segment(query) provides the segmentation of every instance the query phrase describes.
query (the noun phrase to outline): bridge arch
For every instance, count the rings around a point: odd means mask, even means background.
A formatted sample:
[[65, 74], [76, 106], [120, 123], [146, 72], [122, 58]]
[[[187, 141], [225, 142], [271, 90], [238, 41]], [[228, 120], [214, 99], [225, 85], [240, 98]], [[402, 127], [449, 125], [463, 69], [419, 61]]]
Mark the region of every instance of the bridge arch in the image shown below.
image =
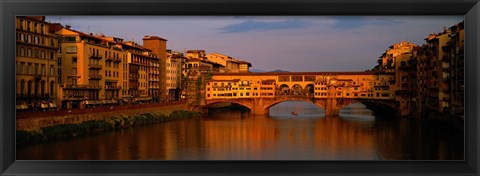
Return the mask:
[[290, 87], [286, 84], [281, 84], [278, 89], [279, 90], [279, 94], [284, 95], [285, 95], [289, 94], [290, 90]]
[[216, 105], [224, 103], [230, 103], [240, 105], [245, 107], [251, 110], [252, 110], [253, 107], [251, 103], [245, 102], [237, 101], [233, 99], [224, 99], [226, 100], [221, 100], [211, 101], [206, 104], [205, 103], [205, 107], [210, 108], [214, 107]]
[[367, 109], [371, 110], [375, 113], [386, 113], [391, 114], [392, 112], [394, 113], [398, 113], [397, 103], [393, 101], [372, 100], [364, 99], [342, 99], [344, 100], [338, 102], [338, 109], [340, 110], [345, 107], [352, 104], [357, 103], [361, 103], [365, 105]]
[[304, 92], [308, 94], [306, 95], [313, 95], [314, 93], [314, 84], [307, 84], [304, 89]]
[[311, 102], [313, 101], [309, 100], [302, 98], [304, 99], [298, 98], [300, 99], [282, 99], [274, 101], [273, 101], [269, 103], [264, 106], [265, 111], [267, 111], [268, 112], [270, 108], [278, 104], [289, 101], [301, 101], [314, 104], [318, 107], [324, 110], [325, 112], [325, 106], [323, 104], [319, 103]]
[[298, 95], [302, 93], [302, 89], [303, 90], [301, 85], [299, 84], [294, 84], [291, 89], [293, 94], [296, 95]]

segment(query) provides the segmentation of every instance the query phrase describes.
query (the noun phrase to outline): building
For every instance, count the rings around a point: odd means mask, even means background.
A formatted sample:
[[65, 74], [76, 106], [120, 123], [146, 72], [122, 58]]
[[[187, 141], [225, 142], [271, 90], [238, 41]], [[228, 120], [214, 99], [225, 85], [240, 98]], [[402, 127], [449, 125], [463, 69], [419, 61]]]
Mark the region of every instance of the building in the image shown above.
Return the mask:
[[102, 36], [96, 36], [92, 34], [88, 34], [78, 31], [72, 29], [68, 26], [64, 27], [55, 23], [56, 33], [61, 37], [61, 56], [58, 61], [59, 69], [59, 81], [61, 89], [61, 93], [62, 108], [67, 109], [85, 108], [106, 105], [117, 104], [119, 99], [121, 99], [126, 86], [121, 86], [125, 78], [123, 73], [125, 69], [124, 64], [127, 60], [127, 53], [119, 47], [118, 41], [104, 39]]
[[421, 46], [414, 47], [411, 52], [410, 59], [406, 60], [409, 56], [399, 58], [401, 61], [399, 66], [395, 68], [397, 89], [396, 94], [397, 99], [400, 103], [402, 109], [409, 114], [425, 115], [430, 112], [448, 114], [463, 115], [464, 103], [464, 58], [463, 53], [464, 43], [463, 21], [449, 28], [444, 28], [443, 32], [431, 34], [425, 39], [425, 43]]
[[249, 68], [253, 66], [252, 65], [250, 62], [244, 61], [239, 61], [239, 72], [249, 72]]
[[450, 83], [449, 91], [450, 93], [450, 112], [453, 114], [464, 115], [465, 87], [465, 69], [464, 60], [465, 62], [464, 53], [464, 41], [465, 35], [464, 24], [465, 23], [461, 22], [449, 28], [451, 32], [450, 36], [450, 40], [446, 46], [442, 47], [442, 51], [446, 52], [445, 56], [442, 60], [450, 64], [450, 75], [445, 81]]
[[50, 24], [45, 21], [45, 16], [16, 16], [16, 97], [18, 110], [36, 110], [55, 109], [60, 102], [57, 70], [58, 68], [57, 63], [59, 46], [58, 41], [58, 36], [54, 33], [50, 32]]
[[144, 48], [151, 50], [153, 54], [157, 56], [159, 59], [159, 93], [160, 101], [165, 101], [167, 100], [166, 91], [167, 93], [166, 78], [166, 59], [167, 55], [166, 50], [167, 40], [163, 38], [156, 36], [144, 36], [143, 40], [143, 44]]
[[406, 41], [404, 41], [391, 45], [388, 50], [387, 50], [379, 57], [381, 58], [377, 60], [379, 71], [384, 72], [393, 72], [395, 71], [396, 57], [405, 53], [409, 53], [413, 50], [412, 49], [417, 45]]
[[181, 99], [182, 87], [182, 68], [187, 59], [183, 54], [183, 53], [171, 51], [172, 50], [167, 50], [167, 55], [166, 64], [167, 68], [166, 73], [166, 90], [167, 90], [166, 94], [168, 98], [168, 101], [177, 101]]
[[131, 102], [136, 103], [152, 102], [157, 102], [162, 100], [161, 94], [160, 72], [161, 68], [160, 62], [160, 58], [155, 55], [152, 50], [146, 48], [134, 42], [130, 41], [128, 42], [123, 42], [123, 49], [127, 51], [128, 73], [128, 89], [127, 94], [132, 98]]
[[447, 83], [445, 81], [449, 76], [450, 67], [448, 63], [441, 61], [445, 54], [442, 50], [442, 47], [446, 45], [449, 40], [450, 31], [444, 28], [444, 31], [440, 33], [435, 34], [431, 34], [425, 39], [424, 50], [423, 54], [426, 56], [422, 58], [424, 58], [426, 62], [426, 67], [422, 68], [426, 73], [426, 80], [421, 83], [426, 89], [423, 90], [424, 106], [431, 110], [438, 112], [443, 112], [448, 110], [449, 104], [450, 94], [445, 91], [448, 87]]
[[186, 53], [186, 57], [189, 58], [199, 58], [203, 59], [206, 55], [205, 50], [187, 50]]
[[253, 66], [248, 62], [239, 60], [238, 60], [230, 56], [214, 52], [209, 54], [205, 56], [209, 61], [217, 63], [223, 66], [225, 70], [220, 70], [220, 72], [232, 73], [245, 72], [249, 72], [249, 67]]

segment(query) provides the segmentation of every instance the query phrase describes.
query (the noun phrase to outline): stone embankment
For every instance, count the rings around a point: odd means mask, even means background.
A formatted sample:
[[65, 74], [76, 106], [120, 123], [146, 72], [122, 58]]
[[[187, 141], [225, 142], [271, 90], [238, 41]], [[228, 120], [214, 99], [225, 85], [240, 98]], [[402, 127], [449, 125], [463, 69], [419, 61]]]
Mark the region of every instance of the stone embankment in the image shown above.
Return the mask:
[[110, 107], [99, 107], [94, 109], [74, 110], [67, 110], [47, 112], [27, 112], [17, 113], [16, 126], [17, 130], [33, 131], [45, 127], [64, 124], [76, 124], [81, 123], [86, 121], [97, 120], [104, 120], [120, 114], [125, 115], [129, 115], [151, 113], [162, 113], [167, 115], [175, 111], [184, 110], [188, 110], [186, 104], [183, 102], [178, 102], [176, 103], [167, 103], [131, 105], [118, 106]]
[[16, 144], [19, 146], [61, 139], [66, 139], [87, 134], [97, 133], [103, 131], [151, 124], [199, 116], [200, 113], [193, 111], [188, 111], [187, 106], [183, 103], [166, 105], [157, 105], [129, 106], [109, 108], [99, 108], [94, 110], [80, 111], [81, 113], [68, 112], [68, 114], [52, 116], [42, 116], [45, 114], [37, 113], [38, 117], [33, 115], [28, 118], [17, 118]]

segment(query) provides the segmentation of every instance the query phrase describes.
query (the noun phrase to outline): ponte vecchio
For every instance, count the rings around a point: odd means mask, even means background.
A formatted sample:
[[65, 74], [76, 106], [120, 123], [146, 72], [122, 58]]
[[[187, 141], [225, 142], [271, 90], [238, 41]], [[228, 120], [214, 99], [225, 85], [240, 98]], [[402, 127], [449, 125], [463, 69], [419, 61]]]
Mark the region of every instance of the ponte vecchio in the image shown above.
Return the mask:
[[268, 114], [269, 108], [277, 104], [285, 101], [294, 100], [306, 101], [311, 102], [323, 108], [327, 116], [332, 115], [338, 115], [341, 108], [350, 104], [358, 102], [367, 102], [385, 105], [396, 109], [398, 105], [395, 102], [395, 75], [390, 73], [366, 72], [263, 72], [259, 73], [214, 73], [206, 83], [205, 90], [205, 98], [201, 104], [205, 107], [220, 103], [233, 103], [242, 105], [250, 109], [252, 114]]

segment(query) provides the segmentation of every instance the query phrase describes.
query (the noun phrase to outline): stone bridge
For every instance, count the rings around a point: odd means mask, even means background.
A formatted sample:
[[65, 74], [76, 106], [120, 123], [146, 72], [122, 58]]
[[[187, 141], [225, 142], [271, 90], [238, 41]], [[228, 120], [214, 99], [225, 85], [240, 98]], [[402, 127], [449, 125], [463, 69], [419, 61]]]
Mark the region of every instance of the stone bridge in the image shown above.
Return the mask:
[[338, 115], [340, 109], [352, 103], [361, 102], [367, 105], [379, 105], [396, 109], [400, 108], [395, 93], [396, 88], [394, 75], [389, 73], [365, 72], [268, 72], [266, 73], [216, 73], [206, 82], [201, 91], [202, 100], [196, 104], [204, 107], [208, 107], [215, 104], [228, 102], [238, 104], [246, 107], [250, 109], [252, 114], [268, 114], [269, 108], [279, 103], [286, 101], [295, 100], [311, 102], [325, 110], [326, 115]]
[[334, 97], [330, 98], [316, 98], [313, 96], [291, 96], [277, 96], [273, 98], [244, 98], [222, 99], [218, 99], [206, 100], [205, 105], [207, 107], [219, 103], [232, 103], [241, 105], [250, 109], [252, 114], [259, 115], [269, 114], [269, 108], [278, 104], [287, 101], [303, 101], [312, 103], [316, 105], [325, 110], [326, 116], [332, 116], [339, 115], [339, 111], [344, 107], [354, 103], [363, 103], [369, 106], [373, 105], [380, 108], [383, 107], [388, 107], [391, 109], [396, 109], [398, 108], [397, 104], [393, 101], [389, 100], [375, 100], [361, 99], [339, 98]]

